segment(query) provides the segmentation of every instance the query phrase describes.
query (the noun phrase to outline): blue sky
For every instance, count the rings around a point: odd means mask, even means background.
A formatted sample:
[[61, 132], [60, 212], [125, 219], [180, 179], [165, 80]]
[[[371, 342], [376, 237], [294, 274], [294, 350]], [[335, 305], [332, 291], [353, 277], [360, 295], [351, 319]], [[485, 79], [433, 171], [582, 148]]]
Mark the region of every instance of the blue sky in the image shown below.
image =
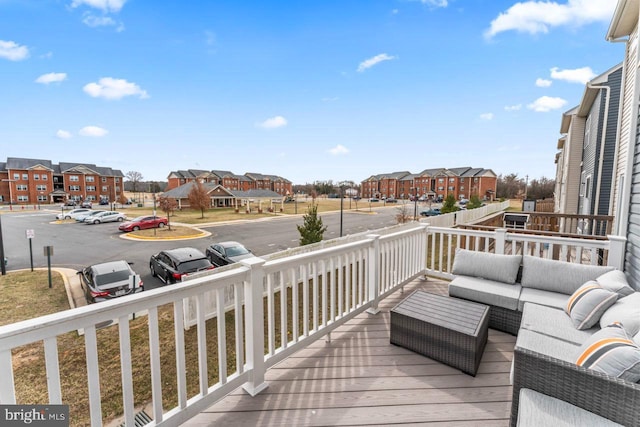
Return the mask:
[[251, 172], [280, 175], [298, 184], [320, 180], [363, 180], [373, 174], [407, 170], [416, 173], [428, 168], [487, 167], [499, 174], [516, 173], [531, 178], [555, 177], [554, 161], [562, 113], [579, 104], [586, 82], [624, 60], [624, 44], [604, 41], [616, 0], [501, 1], [497, 0], [385, 0], [233, 1], [65, 0], [0, 0], [0, 162], [11, 156], [93, 164], [142, 173], [145, 180], [165, 180], [170, 171], [186, 169], [227, 170], [240, 174]]

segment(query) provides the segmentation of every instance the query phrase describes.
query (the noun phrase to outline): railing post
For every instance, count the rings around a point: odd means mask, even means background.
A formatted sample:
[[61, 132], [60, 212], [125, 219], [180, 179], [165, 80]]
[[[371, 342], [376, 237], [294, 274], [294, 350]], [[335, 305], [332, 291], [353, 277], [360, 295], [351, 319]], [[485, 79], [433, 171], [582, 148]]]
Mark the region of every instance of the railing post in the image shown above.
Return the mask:
[[378, 308], [379, 298], [380, 266], [380, 235], [371, 234], [373, 235], [367, 235], [366, 237], [373, 240], [368, 250], [367, 262], [368, 270], [367, 279], [368, 293], [371, 300], [371, 307], [366, 311], [371, 314], [376, 314], [380, 311]]
[[495, 230], [495, 253], [498, 254], [505, 254], [506, 238], [507, 233], [507, 229], [503, 228], [500, 228]]
[[265, 378], [266, 369], [265, 365], [264, 348], [265, 339], [264, 332], [263, 293], [264, 286], [263, 284], [265, 276], [263, 266], [266, 260], [259, 258], [250, 258], [241, 262], [245, 265], [251, 268], [250, 279], [244, 283], [244, 290], [246, 329], [246, 369], [248, 373], [249, 380], [243, 385], [243, 389], [253, 397], [268, 387]]
[[613, 235], [607, 235], [610, 243], [609, 248], [609, 252], [607, 260], [607, 265], [612, 266], [619, 270], [624, 270], [624, 260], [625, 254], [626, 238], [621, 236]]

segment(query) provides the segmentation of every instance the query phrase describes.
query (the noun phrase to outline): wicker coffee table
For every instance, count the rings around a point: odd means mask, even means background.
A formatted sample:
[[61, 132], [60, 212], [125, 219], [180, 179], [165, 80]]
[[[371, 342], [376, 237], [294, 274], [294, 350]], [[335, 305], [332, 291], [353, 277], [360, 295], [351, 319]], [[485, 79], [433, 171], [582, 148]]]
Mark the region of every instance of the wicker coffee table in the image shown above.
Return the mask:
[[487, 340], [488, 332], [489, 306], [446, 296], [437, 295], [420, 290], [416, 290], [391, 310], [390, 342], [459, 369], [475, 377]]

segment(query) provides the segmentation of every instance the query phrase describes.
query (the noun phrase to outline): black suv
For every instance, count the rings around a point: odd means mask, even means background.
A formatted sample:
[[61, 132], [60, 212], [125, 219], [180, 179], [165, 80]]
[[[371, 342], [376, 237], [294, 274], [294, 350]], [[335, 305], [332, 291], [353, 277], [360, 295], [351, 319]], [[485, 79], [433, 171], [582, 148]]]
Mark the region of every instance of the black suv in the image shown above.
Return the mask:
[[209, 260], [206, 255], [199, 250], [190, 247], [166, 250], [162, 251], [157, 254], [151, 256], [149, 265], [152, 276], [158, 278], [167, 284], [172, 284], [182, 280], [188, 274], [200, 271], [213, 269], [214, 265]]

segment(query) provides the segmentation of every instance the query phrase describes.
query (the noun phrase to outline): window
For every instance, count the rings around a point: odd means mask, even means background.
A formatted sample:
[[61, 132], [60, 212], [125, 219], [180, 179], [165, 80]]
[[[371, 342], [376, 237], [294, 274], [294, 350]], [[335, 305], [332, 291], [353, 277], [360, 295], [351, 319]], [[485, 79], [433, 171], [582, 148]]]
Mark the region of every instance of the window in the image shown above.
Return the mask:
[[101, 190], [103, 193], [108, 191], [108, 187], [106, 186], [102, 186], [102, 189]]
[[87, 192], [95, 192], [96, 190], [96, 186], [90, 185], [89, 184], [86, 188]]
[[455, 182], [455, 178], [449, 178], [449, 182]]
[[465, 189], [464, 185], [463, 187], [462, 185], [460, 188], [461, 191], [464, 191]]
[[46, 175], [42, 175], [42, 180], [44, 181], [48, 180], [48, 176]]
[[439, 186], [438, 189], [440, 191], [444, 190], [444, 187], [443, 186]]
[[460, 178], [460, 183], [464, 183], [465, 178], [463, 177]]
[[438, 181], [438, 183], [443, 183], [444, 181], [444, 179], [443, 178], [439, 178]]
[[29, 201], [29, 197], [26, 195], [18, 195], [17, 198], [18, 202], [27, 202]]
[[20, 175], [18, 173], [14, 173], [13, 178], [14, 180], [18, 180], [20, 179]]
[[120, 187], [118, 186], [115, 187], [115, 192], [118, 193], [120, 192]]
[[73, 182], [79, 182], [79, 177], [76, 175], [70, 175], [69, 178], [70, 181]]
[[28, 190], [28, 186], [23, 184], [19, 184], [21, 185], [16, 185], [16, 190], [19, 191], [26, 191]]
[[101, 177], [101, 182], [107, 182], [107, 178], [105, 177]]
[[95, 177], [93, 176], [88, 176], [85, 178], [86, 182], [93, 182], [95, 181]]
[[22, 175], [22, 179], [24, 180], [28, 180], [29, 178], [27, 173], [23, 173]]
[[69, 191], [80, 191], [80, 186], [78, 185], [70, 185], [69, 187]]
[[118, 177], [116, 177], [115, 180], [116, 183], [119, 183], [120, 182], [120, 178]]
[[47, 191], [47, 186], [45, 185], [37, 185], [36, 188], [37, 191]]
[[34, 180], [40, 180], [40, 175], [38, 174], [34, 174], [33, 177]]
[[37, 198], [38, 202], [46, 202], [47, 200], [47, 196], [45, 195], [38, 195]]
[[591, 115], [589, 115], [586, 120], [585, 127], [584, 141], [583, 145], [585, 149], [589, 146], [590, 140], [591, 120]]
[[449, 191], [453, 191], [454, 189], [454, 187], [453, 186], [449, 186], [448, 189]]

